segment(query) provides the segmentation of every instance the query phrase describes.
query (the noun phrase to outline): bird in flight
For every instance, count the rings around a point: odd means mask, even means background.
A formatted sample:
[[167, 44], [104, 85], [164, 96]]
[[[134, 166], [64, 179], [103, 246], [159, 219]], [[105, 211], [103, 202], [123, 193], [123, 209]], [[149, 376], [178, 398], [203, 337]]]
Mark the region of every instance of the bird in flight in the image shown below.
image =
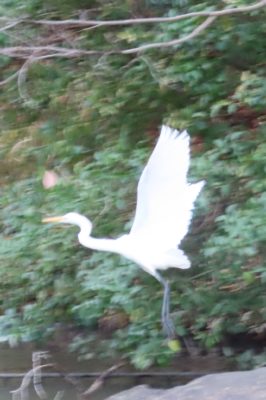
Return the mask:
[[204, 181], [191, 184], [187, 182], [187, 176], [190, 158], [189, 141], [189, 136], [186, 131], [180, 132], [167, 126], [162, 126], [161, 132], [156, 145], [142, 173], [138, 184], [137, 195], [137, 202], [135, 216], [130, 232], [115, 239], [95, 238], [91, 236], [92, 224], [88, 218], [75, 212], [71, 212], [61, 216], [43, 218], [43, 222], [48, 223], [52, 222], [77, 225], [80, 229], [78, 239], [81, 245], [91, 249], [117, 253], [133, 261], [159, 281], [163, 285], [164, 291], [161, 316], [164, 333], [171, 339], [175, 337], [175, 328], [170, 316], [170, 291], [169, 282], [162, 277], [158, 270], [165, 270], [171, 267], [183, 269], [190, 268], [190, 261], [179, 247], [181, 241], [187, 233], [191, 219], [195, 201], [205, 183]]

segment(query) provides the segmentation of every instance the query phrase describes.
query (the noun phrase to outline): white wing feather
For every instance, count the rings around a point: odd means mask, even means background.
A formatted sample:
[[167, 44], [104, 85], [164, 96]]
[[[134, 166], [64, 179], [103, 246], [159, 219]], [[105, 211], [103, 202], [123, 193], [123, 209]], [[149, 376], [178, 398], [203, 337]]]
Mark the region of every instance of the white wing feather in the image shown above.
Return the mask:
[[150, 157], [146, 166], [143, 171], [139, 181], [137, 195], [137, 204], [135, 218], [130, 233], [130, 237], [136, 237], [155, 246], [159, 245], [161, 249], [169, 249], [176, 248], [187, 233], [192, 215], [193, 205], [198, 195], [204, 184], [203, 181], [193, 184], [187, 183], [187, 174], [189, 166], [189, 137], [186, 131], [180, 132], [163, 125], [160, 136], [154, 150]]

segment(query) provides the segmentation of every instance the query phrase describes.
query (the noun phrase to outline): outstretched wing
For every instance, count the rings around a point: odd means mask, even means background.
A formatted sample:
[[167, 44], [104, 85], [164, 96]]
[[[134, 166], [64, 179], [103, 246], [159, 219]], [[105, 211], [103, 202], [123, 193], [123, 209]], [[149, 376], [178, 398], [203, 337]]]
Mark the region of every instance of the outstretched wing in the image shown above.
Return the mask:
[[192, 215], [193, 205], [198, 195], [204, 184], [203, 181], [193, 184], [187, 183], [187, 174], [189, 166], [189, 136], [185, 130], [181, 133], [166, 126], [163, 126], [157, 143], [139, 180], [137, 195], [137, 204], [135, 218], [129, 235], [135, 236], [139, 239], [154, 245], [160, 244], [163, 248], [169, 248], [176, 247], [180, 242], [187, 232]]

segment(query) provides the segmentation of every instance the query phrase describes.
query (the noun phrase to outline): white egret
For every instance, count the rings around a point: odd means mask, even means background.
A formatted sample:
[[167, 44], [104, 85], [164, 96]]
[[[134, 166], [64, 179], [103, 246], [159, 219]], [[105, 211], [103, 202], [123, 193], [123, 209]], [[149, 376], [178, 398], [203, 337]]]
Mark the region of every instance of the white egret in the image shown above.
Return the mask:
[[164, 270], [170, 267], [185, 269], [190, 268], [190, 262], [182, 250], [178, 246], [188, 230], [195, 201], [204, 184], [204, 180], [193, 184], [187, 183], [187, 174], [189, 166], [189, 134], [185, 131], [181, 132], [162, 125], [160, 137], [143, 171], [138, 184], [136, 213], [130, 232], [115, 239], [95, 238], [91, 236], [92, 224], [90, 220], [74, 211], [58, 217], [45, 218], [42, 222], [56, 222], [77, 225], [80, 229], [78, 240], [82, 245], [91, 249], [117, 253], [135, 262], [148, 273], [155, 277], [164, 286], [164, 293], [162, 311], [162, 317], [163, 329], [170, 339], [175, 337], [175, 330], [169, 314], [169, 300], [170, 294], [168, 281], [164, 280], [157, 270]]

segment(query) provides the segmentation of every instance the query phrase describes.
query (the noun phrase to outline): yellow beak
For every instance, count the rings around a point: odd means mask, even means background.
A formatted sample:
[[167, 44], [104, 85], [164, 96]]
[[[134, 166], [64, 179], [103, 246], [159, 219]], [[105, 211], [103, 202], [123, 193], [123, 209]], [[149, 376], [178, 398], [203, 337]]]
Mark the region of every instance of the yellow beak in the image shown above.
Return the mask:
[[42, 221], [44, 223], [56, 223], [61, 222], [63, 221], [63, 217], [61, 216], [54, 216], [56, 217], [51, 217], [43, 218]]

